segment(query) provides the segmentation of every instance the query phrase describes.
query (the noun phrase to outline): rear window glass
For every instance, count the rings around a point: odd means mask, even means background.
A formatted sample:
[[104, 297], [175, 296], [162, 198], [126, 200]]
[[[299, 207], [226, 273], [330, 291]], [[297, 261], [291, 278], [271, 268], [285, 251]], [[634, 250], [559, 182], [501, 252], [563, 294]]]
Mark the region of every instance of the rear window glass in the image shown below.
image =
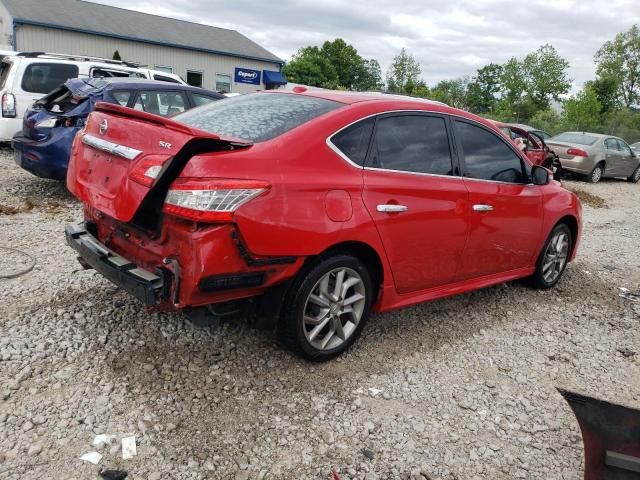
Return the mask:
[[222, 135], [258, 142], [272, 139], [325, 113], [340, 107], [342, 103], [319, 98], [289, 94], [250, 94], [230, 98], [178, 115], [173, 119], [178, 121], [203, 130]]
[[22, 90], [28, 92], [45, 94], [58, 87], [67, 80], [78, 76], [78, 69], [77, 65], [57, 63], [32, 63], [26, 67], [22, 81]]
[[597, 141], [597, 137], [587, 135], [578, 133], [563, 133], [551, 138], [553, 140], [568, 143], [584, 145], [593, 145]]
[[11, 69], [12, 63], [8, 62], [4, 62], [1, 64], [0, 77], [0, 88], [4, 88], [7, 78]]
[[113, 91], [112, 90], [111, 95], [118, 103], [119, 104], [126, 107], [132, 94], [132, 92], [130, 91]]

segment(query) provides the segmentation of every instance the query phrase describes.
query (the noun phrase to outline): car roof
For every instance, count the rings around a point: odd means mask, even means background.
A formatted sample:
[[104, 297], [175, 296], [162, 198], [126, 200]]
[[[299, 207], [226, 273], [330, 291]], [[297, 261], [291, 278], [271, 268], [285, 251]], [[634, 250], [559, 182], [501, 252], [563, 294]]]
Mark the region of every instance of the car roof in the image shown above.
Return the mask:
[[388, 93], [376, 92], [361, 92], [345, 91], [322, 89], [307, 89], [304, 87], [297, 87], [293, 90], [271, 90], [264, 93], [276, 93], [302, 95], [325, 99], [347, 104], [351, 104], [368, 101], [391, 101], [395, 100], [402, 101], [410, 101], [425, 104], [440, 105], [444, 106], [444, 103], [432, 100], [416, 97]]
[[599, 134], [600, 133], [583, 132], [569, 131], [567, 132], [563, 132], [555, 136], [556, 137], [565, 134], [582, 135], [594, 137], [601, 139], [608, 138], [616, 138], [616, 139], [620, 138], [613, 135]]
[[414, 109], [454, 115], [474, 121], [499, 131], [495, 124], [472, 113], [449, 106], [441, 102], [417, 97], [376, 92], [362, 92], [340, 91], [320, 89], [302, 89], [286, 90], [279, 89], [259, 92], [257, 94], [269, 94], [298, 95], [324, 99], [342, 103], [346, 105], [367, 104], [378, 104], [381, 113], [398, 110], [405, 111]]
[[220, 98], [225, 97], [217, 92], [196, 87], [177, 83], [146, 79], [131, 77], [108, 77], [106, 78], [97, 78], [87, 79], [77, 78], [68, 80], [65, 84], [71, 89], [83, 87], [87, 85], [93, 86], [96, 92], [113, 90], [117, 88], [146, 89], [151, 90], [173, 90], [190, 91]]

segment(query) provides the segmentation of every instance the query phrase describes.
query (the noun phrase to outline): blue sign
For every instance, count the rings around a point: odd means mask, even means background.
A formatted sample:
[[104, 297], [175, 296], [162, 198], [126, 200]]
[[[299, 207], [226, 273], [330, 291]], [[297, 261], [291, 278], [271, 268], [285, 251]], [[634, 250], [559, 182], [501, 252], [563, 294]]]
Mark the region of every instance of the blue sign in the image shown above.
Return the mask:
[[235, 77], [234, 81], [237, 83], [241, 83], [257, 85], [261, 85], [261, 72], [257, 70], [235, 67]]

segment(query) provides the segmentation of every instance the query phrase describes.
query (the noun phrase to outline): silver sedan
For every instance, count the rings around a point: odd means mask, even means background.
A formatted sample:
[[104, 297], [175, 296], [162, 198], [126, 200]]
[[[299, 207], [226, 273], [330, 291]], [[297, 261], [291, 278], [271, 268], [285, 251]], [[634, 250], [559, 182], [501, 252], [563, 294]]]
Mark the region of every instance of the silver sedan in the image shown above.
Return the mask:
[[624, 140], [614, 136], [581, 132], [565, 132], [551, 138], [545, 142], [558, 156], [563, 170], [585, 175], [591, 183], [597, 183], [601, 178], [624, 177], [630, 182], [637, 183], [640, 179], [640, 153], [634, 152]]

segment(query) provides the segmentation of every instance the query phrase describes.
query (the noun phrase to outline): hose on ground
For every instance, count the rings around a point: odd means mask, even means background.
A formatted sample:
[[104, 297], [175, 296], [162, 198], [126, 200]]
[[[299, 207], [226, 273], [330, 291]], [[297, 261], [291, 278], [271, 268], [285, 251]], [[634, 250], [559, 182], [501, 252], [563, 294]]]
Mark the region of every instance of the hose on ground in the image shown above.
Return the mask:
[[17, 254], [28, 258], [31, 264], [17, 272], [8, 273], [6, 274], [0, 271], [0, 279], [11, 279], [19, 277], [28, 273], [33, 270], [36, 264], [36, 259], [31, 255], [27, 253], [17, 249], [9, 247], [0, 246], [0, 256], [2, 253], [2, 251], [8, 252], [13, 254]]

